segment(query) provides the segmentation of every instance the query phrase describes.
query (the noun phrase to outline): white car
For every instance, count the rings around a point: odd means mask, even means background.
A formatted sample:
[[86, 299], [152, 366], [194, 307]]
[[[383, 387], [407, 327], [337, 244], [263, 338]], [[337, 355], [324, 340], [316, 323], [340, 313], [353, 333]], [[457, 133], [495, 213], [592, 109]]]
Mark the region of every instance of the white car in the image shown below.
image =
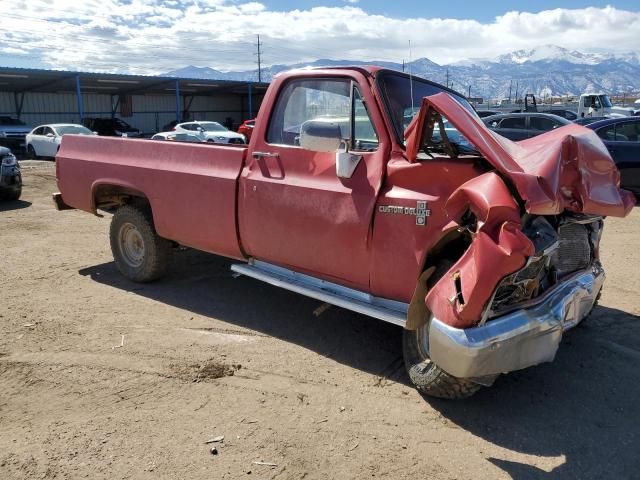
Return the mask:
[[206, 141], [194, 133], [186, 133], [175, 131], [170, 132], [160, 132], [152, 136], [150, 140], [159, 140], [181, 142], [198, 143], [202, 143]]
[[26, 147], [29, 158], [46, 157], [55, 157], [59, 148], [63, 135], [68, 134], [95, 135], [92, 131], [82, 125], [74, 124], [49, 124], [39, 126], [33, 129], [30, 133], [26, 135]]
[[191, 133], [197, 135], [205, 141], [213, 143], [240, 144], [245, 144], [246, 142], [244, 135], [231, 131], [226, 128], [217, 122], [209, 121], [194, 121], [192, 122], [179, 123], [175, 127], [173, 131], [185, 133]]

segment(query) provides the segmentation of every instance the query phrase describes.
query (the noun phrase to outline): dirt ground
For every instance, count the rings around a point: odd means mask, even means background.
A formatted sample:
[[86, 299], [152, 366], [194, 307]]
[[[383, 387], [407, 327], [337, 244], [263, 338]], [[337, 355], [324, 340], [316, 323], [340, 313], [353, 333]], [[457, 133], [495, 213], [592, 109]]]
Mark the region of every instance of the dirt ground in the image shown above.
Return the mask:
[[[297, 479], [427, 478], [432, 479], [625, 479], [640, 478], [640, 207], [627, 220], [607, 219], [601, 251], [608, 278], [600, 304], [589, 321], [566, 335], [555, 362], [505, 376], [467, 401], [451, 402], [423, 398], [410, 386], [401, 360], [401, 329], [334, 307], [318, 312], [321, 303], [247, 278], [233, 278], [226, 259], [188, 250], [176, 254], [169, 276], [159, 282], [143, 286], [126, 281], [115, 269], [108, 243], [109, 220], [74, 211], [56, 212], [49, 197], [56, 188], [52, 163], [25, 161], [23, 200], [0, 205], [0, 479], [56, 478]], [[224, 436], [224, 442], [204, 443], [215, 436]]]

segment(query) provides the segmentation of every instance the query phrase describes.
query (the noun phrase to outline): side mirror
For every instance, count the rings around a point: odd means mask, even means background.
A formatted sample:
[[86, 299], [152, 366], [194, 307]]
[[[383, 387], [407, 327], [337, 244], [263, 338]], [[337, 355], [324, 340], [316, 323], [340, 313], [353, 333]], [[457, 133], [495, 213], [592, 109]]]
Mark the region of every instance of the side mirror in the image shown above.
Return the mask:
[[197, 131], [201, 133], [203, 133], [205, 131], [203, 127], [197, 127]]
[[303, 123], [301, 127], [299, 141], [300, 145], [303, 149], [318, 152], [334, 152], [338, 150], [342, 142], [342, 136], [340, 126], [335, 123], [325, 122], [314, 120], [310, 120]]
[[53, 138], [55, 135], [52, 133], [50, 132], [46, 134], [46, 137], [51, 138]]

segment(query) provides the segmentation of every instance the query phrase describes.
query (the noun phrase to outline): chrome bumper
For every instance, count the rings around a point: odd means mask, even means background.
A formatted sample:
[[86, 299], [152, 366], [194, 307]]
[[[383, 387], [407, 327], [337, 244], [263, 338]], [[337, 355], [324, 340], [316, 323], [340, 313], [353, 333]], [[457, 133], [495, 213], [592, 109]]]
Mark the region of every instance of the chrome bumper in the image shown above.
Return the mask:
[[565, 280], [548, 292], [532, 306], [520, 309], [491, 320], [482, 326], [465, 329], [452, 328], [435, 318], [431, 320], [429, 332], [429, 353], [432, 360], [445, 371], [454, 376], [463, 378], [480, 377], [513, 371], [553, 360], [564, 331], [576, 325], [589, 313], [604, 282], [605, 274], [601, 267], [593, 266], [590, 270], [581, 272]]

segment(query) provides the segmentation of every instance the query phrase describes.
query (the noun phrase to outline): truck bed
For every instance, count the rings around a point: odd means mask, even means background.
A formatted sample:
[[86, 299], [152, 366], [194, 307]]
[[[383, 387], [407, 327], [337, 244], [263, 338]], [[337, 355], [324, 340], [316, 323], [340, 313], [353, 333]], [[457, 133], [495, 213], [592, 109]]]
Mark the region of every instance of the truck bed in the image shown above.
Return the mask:
[[146, 198], [151, 205], [156, 230], [160, 236], [190, 247], [235, 258], [243, 258], [237, 234], [237, 181], [243, 166], [247, 150], [245, 146], [234, 146], [165, 142], [137, 139], [127, 139], [89, 136], [69, 135], [64, 137], [60, 150], [56, 158], [58, 185], [64, 202], [72, 207], [96, 214], [95, 198], [98, 190], [113, 188], [133, 191]]

